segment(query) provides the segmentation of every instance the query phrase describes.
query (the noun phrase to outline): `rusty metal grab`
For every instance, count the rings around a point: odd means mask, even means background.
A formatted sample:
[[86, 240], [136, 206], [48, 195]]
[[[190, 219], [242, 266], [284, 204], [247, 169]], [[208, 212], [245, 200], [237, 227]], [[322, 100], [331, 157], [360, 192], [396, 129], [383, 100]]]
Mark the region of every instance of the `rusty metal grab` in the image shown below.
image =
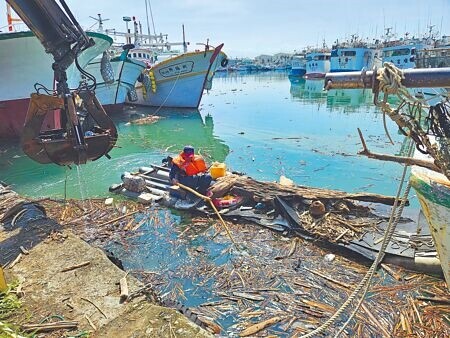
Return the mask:
[[[93, 92], [89, 90], [84, 90], [79, 92], [75, 92], [63, 98], [55, 96], [33, 93], [30, 102], [24, 126], [21, 142], [23, 151], [32, 159], [42, 164], [53, 163], [60, 165], [84, 164], [88, 161], [93, 161], [103, 156], [109, 157], [108, 154], [117, 141], [117, 130], [112, 120], [106, 113]], [[62, 128], [41, 132], [42, 125], [47, 114], [56, 110], [61, 110], [62, 122], [66, 125]], [[83, 109], [86, 114], [93, 122], [89, 127], [82, 123], [76, 109], [75, 100], [78, 94], [82, 100]]]

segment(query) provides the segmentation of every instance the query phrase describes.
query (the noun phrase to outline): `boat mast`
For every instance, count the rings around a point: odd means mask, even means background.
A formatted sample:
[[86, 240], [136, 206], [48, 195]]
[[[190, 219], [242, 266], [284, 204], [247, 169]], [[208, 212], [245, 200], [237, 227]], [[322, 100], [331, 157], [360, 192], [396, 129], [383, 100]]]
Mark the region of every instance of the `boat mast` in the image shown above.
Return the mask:
[[14, 18], [12, 15], [11, 7], [8, 3], [7, 5], [7, 21], [8, 31], [12, 32], [13, 30], [14, 32], [14, 27], [13, 22], [24, 22], [19, 18]]
[[[150, 11], [151, 20], [152, 22], [153, 31], [155, 36], [155, 41], [157, 41], [156, 36], [156, 32], [152, 10], [150, 0], [145, 0], [146, 9], [146, 13], [147, 25], [148, 34], [150, 37], [151, 38], [150, 26], [149, 25], [148, 11]], [[151, 43], [151, 41], [148, 42]]]
[[184, 53], [187, 53], [187, 46], [185, 38], [185, 31], [184, 24], [182, 24], [183, 41], [183, 45]]

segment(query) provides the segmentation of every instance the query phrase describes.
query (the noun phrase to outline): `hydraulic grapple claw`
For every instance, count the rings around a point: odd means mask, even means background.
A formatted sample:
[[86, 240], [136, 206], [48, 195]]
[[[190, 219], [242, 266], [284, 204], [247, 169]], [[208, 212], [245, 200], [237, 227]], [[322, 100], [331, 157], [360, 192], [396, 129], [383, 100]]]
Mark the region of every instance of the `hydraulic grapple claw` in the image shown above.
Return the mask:
[[[89, 161], [93, 161], [107, 154], [113, 147], [117, 139], [117, 131], [113, 122], [106, 114], [92, 91], [78, 93], [83, 99], [82, 115], [77, 110], [74, 100], [76, 93], [69, 95], [64, 98], [40, 94], [32, 93], [21, 141], [23, 151], [31, 158], [40, 163], [54, 163], [60, 165], [83, 164]], [[63, 128], [42, 132], [40, 132], [46, 113], [60, 109]]]

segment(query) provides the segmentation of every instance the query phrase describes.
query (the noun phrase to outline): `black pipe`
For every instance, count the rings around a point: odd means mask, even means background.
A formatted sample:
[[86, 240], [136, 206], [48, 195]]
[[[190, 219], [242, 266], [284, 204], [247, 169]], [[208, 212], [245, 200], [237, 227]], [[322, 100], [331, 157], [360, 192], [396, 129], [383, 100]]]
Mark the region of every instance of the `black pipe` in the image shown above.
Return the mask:
[[[435, 68], [413, 69], [406, 69], [402, 71], [404, 78], [401, 82], [406, 88], [437, 87], [450, 88], [450, 67], [444, 68]], [[374, 88], [374, 85], [377, 81], [374, 75], [374, 71], [359, 71], [355, 72], [328, 73], [325, 76], [325, 89], [339, 89], [370, 88]]]

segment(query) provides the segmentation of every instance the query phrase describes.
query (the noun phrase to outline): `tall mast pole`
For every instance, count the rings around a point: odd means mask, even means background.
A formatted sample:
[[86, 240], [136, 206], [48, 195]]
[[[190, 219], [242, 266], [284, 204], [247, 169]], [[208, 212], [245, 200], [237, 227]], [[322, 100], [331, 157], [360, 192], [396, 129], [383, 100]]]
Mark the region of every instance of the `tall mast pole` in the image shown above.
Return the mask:
[[183, 39], [183, 43], [184, 53], [187, 53], [187, 45], [185, 39], [185, 31], [184, 24], [182, 24]]
[[151, 4], [150, 0], [145, 0], [147, 5], [147, 1], [148, 1], [148, 5], [150, 13], [152, 24], [153, 30], [156, 37], [156, 31], [154, 22], [154, 18], [153, 17]]
[[[149, 38], [149, 42], [150, 44], [152, 39], [151, 36], [150, 28], [149, 24], [148, 7], [148, 0], [145, 0], [146, 17], [147, 25], [147, 30]], [[156, 32], [153, 33], [156, 35]]]

